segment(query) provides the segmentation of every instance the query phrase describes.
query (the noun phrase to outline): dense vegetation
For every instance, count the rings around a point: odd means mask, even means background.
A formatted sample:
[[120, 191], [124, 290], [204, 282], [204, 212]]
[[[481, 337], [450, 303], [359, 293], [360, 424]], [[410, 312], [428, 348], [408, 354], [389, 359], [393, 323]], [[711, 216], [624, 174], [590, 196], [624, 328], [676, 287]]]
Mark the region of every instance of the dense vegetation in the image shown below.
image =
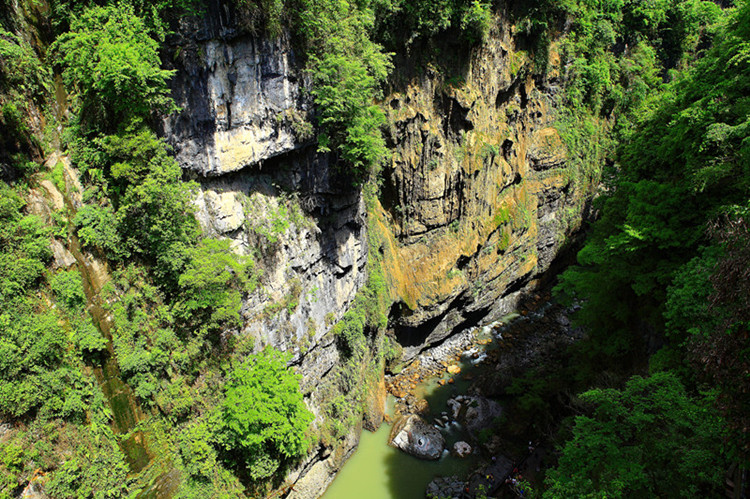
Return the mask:
[[[606, 193], [599, 199], [601, 214], [578, 258], [579, 265], [566, 271], [558, 288], [562, 295], [581, 299], [580, 323], [586, 326], [588, 338], [575, 349], [575, 374], [583, 385], [597, 384], [604, 373], [620, 379], [650, 363], [651, 378], [633, 378], [622, 393], [594, 391], [582, 398], [600, 404], [591, 415], [576, 418], [571, 441], [563, 447], [560, 468], [550, 475], [550, 497], [606, 493], [608, 497], [670, 494], [655, 488], [672, 483], [687, 496], [717, 494], [727, 456], [747, 464], [748, 358], [746, 299], [743, 295], [746, 269], [748, 187], [748, 106], [747, 89], [750, 6], [742, 2], [717, 17], [713, 4], [702, 7], [718, 22], [711, 47], [698, 52], [698, 61], [668, 76], [667, 82], [635, 109], [630, 125], [619, 136], [616, 167], [609, 177]], [[647, 404], [652, 416], [662, 419], [666, 438], [632, 436], [623, 440], [625, 447], [606, 466], [584, 467], [583, 448], [590, 454], [618, 446], [603, 425], [615, 425], [624, 432], [623, 415], [611, 412], [608, 401], [627, 396], [627, 404]], [[691, 436], [708, 439], [685, 446], [696, 452], [678, 457], [675, 449], [668, 464], [661, 464], [657, 455], [645, 462], [646, 477], [623, 452], [634, 452], [643, 458], [661, 447]], [[672, 388], [661, 396], [675, 406], [659, 409], [660, 400], [646, 401], [633, 390], [642, 383], [664, 383], [666, 379]], [[691, 418], [718, 408], [726, 421], [725, 448], [716, 447], [724, 431], [709, 419], [702, 422]], [[697, 404], [690, 417], [672, 415], [670, 411], [687, 403]], [[662, 50], [685, 46], [683, 41], [661, 37]], [[703, 491], [687, 489], [680, 473], [696, 476], [690, 482]], [[698, 393], [713, 388], [715, 399], [709, 400]], [[686, 387], [693, 402], [686, 401], [682, 386]], [[669, 468], [672, 476], [654, 476]], [[652, 449], [641, 448], [647, 439]], [[701, 472], [686, 471], [692, 466]]]
[[[156, 11], [133, 2], [104, 5], [56, 5], [60, 34], [46, 52], [47, 63], [55, 63], [70, 96], [72, 114], [61, 139], [76, 171], [60, 161], [48, 175], [33, 174], [39, 166], [31, 162], [33, 140], [18, 106], [36, 104], [44, 113], [47, 95], [43, 60], [15, 35], [2, 35], [3, 121], [13, 133], [15, 155], [4, 159], [4, 177], [13, 182], [2, 184], [2, 339], [3, 364], [0, 414], [21, 426], [4, 445], [1, 497], [12, 496], [38, 466], [50, 471], [47, 489], [57, 497], [117, 497], [150, 487], [149, 483], [174, 467], [184, 471], [180, 494], [199, 497], [243, 494], [237, 477], [268, 478], [248, 456], [259, 449], [246, 445], [261, 428], [255, 423], [237, 427], [231, 421], [246, 421], [259, 406], [256, 399], [236, 396], [240, 389], [261, 392], [235, 364], [254, 365], [251, 343], [220, 344], [220, 332], [240, 326], [241, 296], [255, 288], [257, 278], [252, 258], [230, 252], [228, 242], [203, 237], [193, 213], [194, 184], [182, 180], [182, 171], [152, 127], [156, 113], [169, 113], [175, 108], [166, 85], [172, 73], [162, 69], [158, 51], [166, 28]], [[257, 357], [263, 369], [274, 369], [278, 381], [288, 379], [266, 395], [264, 418], [289, 418], [296, 409], [293, 428], [262, 425], [264, 438], [283, 445], [268, 444], [265, 463], [287, 464], [308, 448], [310, 416], [301, 401], [297, 379], [287, 370], [285, 360], [266, 351]], [[97, 327], [87, 309], [96, 285], [86, 295], [82, 280], [95, 279], [80, 258], [70, 270], [49, 270], [51, 237], [64, 241], [74, 235], [82, 248], [107, 261], [113, 268], [113, 279], [100, 293], [105, 312], [93, 313]], [[69, 195], [77, 189], [70, 176], [80, 173], [82, 205], [65, 205], [52, 214], [23, 215], [30, 189], [47, 175], [51, 187]], [[132, 480], [125, 477], [150, 456], [158, 456], [152, 471]], [[122, 395], [110, 393], [113, 373], [128, 384]], [[220, 419], [223, 406], [226, 425], [207, 424]], [[159, 6], [174, 15], [175, 8]], [[184, 435], [172, 431], [184, 426]]]
[[[383, 333], [388, 308], [377, 226], [370, 225], [369, 276], [347, 313], [331, 328], [341, 354], [316, 433], [288, 355], [255, 346], [251, 336], [231, 334], [243, 326], [242, 298], [259, 286], [259, 253], [237, 254], [228, 242], [203, 235], [194, 213], [195, 183], [188, 181], [156, 129], [159, 117], [177, 110], [167, 87], [173, 72], [162, 68], [163, 46], [171, 22], [202, 9], [198, 1], [52, 2], [43, 42], [22, 37], [20, 15], [0, 15], [0, 375], [0, 418], [14, 427], [0, 442], [0, 498], [16, 496], [38, 469], [47, 472], [47, 490], [55, 497], [117, 497], [147, 492], [173, 471], [180, 477], [175, 493], [182, 497], [235, 497], [264, 494], [319, 441], [332, 446], [361, 420], [366, 389], [384, 363], [398, 359], [398, 345]], [[532, 373], [513, 384], [519, 408], [549, 425], [553, 399], [562, 391], [583, 393], [569, 400], [576, 410], [561, 428], [558, 465], [548, 473], [546, 497], [623, 497], [716, 494], [729, 460], [748, 465], [750, 275], [748, 204], [750, 196], [750, 4], [744, 1], [726, 9], [708, 0], [605, 1], [541, 0], [510, 5], [518, 36], [529, 45], [536, 72], [544, 72], [553, 40], [565, 65], [557, 126], [573, 155], [580, 183], [594, 183], [606, 162], [605, 187], [597, 200], [599, 217], [575, 266], [562, 275], [559, 298], [578, 301], [587, 338], [572, 349], [563, 384], [558, 373]], [[388, 152], [381, 130], [385, 117], [377, 102], [393, 69], [394, 51], [429, 50], [436, 37], [452, 38], [465, 51], [486, 38], [493, 24], [493, 5], [482, 0], [298, 0], [239, 0], [233, 4], [250, 29], [292, 33], [310, 77], [318, 149], [332, 154], [339, 171], [360, 185], [374, 179]], [[50, 108], [55, 73], [67, 92], [67, 116]], [[106, 262], [112, 279], [100, 290], [85, 254]], [[45, 208], [44, 195], [63, 194], [67, 201], [53, 210]], [[56, 245], [71, 247], [73, 264], [62, 266]], [[38, 161], [56, 152], [60, 161], [43, 170]], [[272, 231], [262, 235], [270, 247], [277, 241]], [[293, 296], [284, 307], [297, 307]]]

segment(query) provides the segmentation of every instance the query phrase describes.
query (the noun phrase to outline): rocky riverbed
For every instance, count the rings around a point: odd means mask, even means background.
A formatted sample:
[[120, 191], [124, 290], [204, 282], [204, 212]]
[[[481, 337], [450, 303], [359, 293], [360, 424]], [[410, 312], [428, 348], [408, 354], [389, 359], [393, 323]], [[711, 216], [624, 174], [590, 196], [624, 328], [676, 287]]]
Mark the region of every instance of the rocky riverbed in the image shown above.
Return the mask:
[[[414, 450], [403, 430], [407, 422], [426, 422], [446, 439], [447, 446], [443, 453], [451, 452], [455, 456], [474, 456], [480, 462], [468, 476], [437, 476], [429, 485], [426, 493], [430, 496], [447, 497], [475, 497], [479, 490], [498, 495], [516, 495], [511, 481], [517, 477], [535, 479], [547, 446], [544, 441], [538, 442], [538, 430], [518, 431], [524, 422], [513, 420], [518, 416], [511, 411], [513, 397], [507, 390], [516, 378], [532, 369], [547, 368], [562, 363], [568, 346], [582, 337], [582, 331], [572, 326], [567, 314], [572, 311], [552, 302], [549, 296], [535, 295], [525, 301], [518, 314], [511, 314], [493, 323], [472, 328], [423, 353], [399, 372], [386, 376], [386, 388], [396, 399], [392, 420], [397, 423], [391, 433], [392, 444], [414, 455], [434, 459], [434, 454], [422, 456]], [[420, 423], [418, 435], [435, 435]], [[400, 434], [402, 445], [394, 442]]]

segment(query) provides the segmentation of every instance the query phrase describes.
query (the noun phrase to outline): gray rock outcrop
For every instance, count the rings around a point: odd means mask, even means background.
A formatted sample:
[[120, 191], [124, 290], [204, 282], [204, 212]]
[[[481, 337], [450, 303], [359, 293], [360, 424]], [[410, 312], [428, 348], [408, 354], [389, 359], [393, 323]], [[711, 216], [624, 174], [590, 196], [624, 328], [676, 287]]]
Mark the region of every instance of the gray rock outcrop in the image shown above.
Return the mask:
[[450, 476], [446, 477], [438, 477], [432, 480], [428, 485], [426, 491], [426, 497], [429, 499], [458, 499], [463, 497], [466, 483], [458, 478], [457, 476]]
[[389, 444], [409, 454], [421, 459], [434, 460], [439, 459], [445, 447], [445, 442], [443, 437], [439, 430], [425, 421], [419, 416], [413, 414], [404, 416], [395, 423], [392, 428], [389, 440]]
[[231, 5], [224, 5], [225, 16], [219, 11], [212, 12], [202, 21], [184, 20], [183, 34], [175, 43], [175, 58], [170, 62], [178, 71], [172, 82], [173, 96], [182, 110], [164, 121], [165, 133], [182, 167], [204, 176], [223, 175], [289, 152], [302, 146], [312, 138], [308, 115], [311, 104], [303, 90], [305, 77], [298, 63], [288, 34], [275, 38], [247, 35], [241, 28]]

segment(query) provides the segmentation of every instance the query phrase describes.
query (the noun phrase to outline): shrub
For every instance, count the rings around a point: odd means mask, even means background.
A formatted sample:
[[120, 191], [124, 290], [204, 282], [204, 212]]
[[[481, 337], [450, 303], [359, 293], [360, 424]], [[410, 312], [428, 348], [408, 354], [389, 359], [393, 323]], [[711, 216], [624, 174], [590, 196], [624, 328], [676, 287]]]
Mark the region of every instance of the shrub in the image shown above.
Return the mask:
[[97, 249], [110, 259], [115, 261], [127, 256], [120, 235], [117, 230], [117, 220], [111, 205], [84, 205], [76, 214], [73, 219], [73, 223], [76, 228], [76, 232], [83, 246], [92, 249]]
[[225, 448], [242, 464], [247, 468], [254, 480], [267, 478], [285, 463], [304, 454], [312, 444], [307, 430], [314, 417], [306, 408], [299, 387], [300, 376], [295, 374], [286, 366], [287, 356], [268, 346], [261, 352], [248, 358], [232, 372], [225, 389], [226, 398], [222, 406], [222, 429]]
[[63, 80], [79, 101], [79, 120], [85, 129], [111, 130], [134, 119], [148, 116], [153, 110], [168, 111], [174, 109], [174, 103], [170, 97], [166, 82], [174, 72], [160, 69], [159, 41], [163, 40], [164, 33], [157, 29], [149, 27], [146, 22], [135, 14], [133, 7], [124, 2], [112, 5], [90, 7], [81, 15], [73, 18], [70, 31], [60, 36], [51, 48], [58, 62], [64, 66]]
[[206, 328], [215, 328], [223, 325], [234, 326], [241, 324], [241, 294], [254, 288], [255, 284], [252, 273], [253, 263], [250, 257], [242, 257], [231, 252], [228, 240], [205, 239], [197, 247], [186, 250], [187, 265], [178, 282], [181, 298], [175, 306], [175, 313], [178, 317], [189, 320], [198, 319]]

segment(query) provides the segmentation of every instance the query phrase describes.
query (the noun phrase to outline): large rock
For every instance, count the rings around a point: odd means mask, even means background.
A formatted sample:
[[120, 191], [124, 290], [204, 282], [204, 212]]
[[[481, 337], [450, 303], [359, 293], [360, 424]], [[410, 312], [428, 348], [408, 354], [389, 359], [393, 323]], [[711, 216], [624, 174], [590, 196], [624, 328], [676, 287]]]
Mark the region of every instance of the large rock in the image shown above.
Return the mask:
[[463, 413], [463, 424], [470, 432], [476, 435], [483, 429], [492, 426], [494, 420], [502, 415], [502, 406], [498, 403], [492, 400], [482, 397], [467, 397], [463, 402], [467, 409]]
[[426, 496], [429, 498], [444, 498], [457, 499], [463, 497], [464, 490], [466, 486], [465, 482], [461, 480], [456, 476], [451, 476], [447, 477], [437, 477], [428, 484], [426, 491]]
[[461, 458], [466, 457], [472, 453], [472, 447], [468, 443], [463, 441], [459, 441], [454, 444], [453, 448], [453, 452], [456, 456]]
[[[257, 35], [248, 36], [240, 30], [209, 31], [204, 34], [194, 28], [185, 30], [178, 42], [177, 57], [164, 62], [174, 65], [178, 72], [172, 82], [172, 94], [182, 111], [171, 115], [164, 121], [165, 135], [175, 151], [177, 160], [182, 167], [205, 176], [223, 175], [289, 152], [310, 142], [312, 127], [309, 123], [310, 100], [303, 90], [305, 77], [293, 51], [291, 39], [287, 34], [274, 38]], [[203, 23], [211, 23], [212, 13]]]
[[392, 428], [389, 440], [389, 444], [409, 454], [422, 459], [436, 460], [440, 457], [444, 449], [445, 444], [444, 439], [439, 430], [425, 421], [419, 416], [413, 414], [401, 417]]

